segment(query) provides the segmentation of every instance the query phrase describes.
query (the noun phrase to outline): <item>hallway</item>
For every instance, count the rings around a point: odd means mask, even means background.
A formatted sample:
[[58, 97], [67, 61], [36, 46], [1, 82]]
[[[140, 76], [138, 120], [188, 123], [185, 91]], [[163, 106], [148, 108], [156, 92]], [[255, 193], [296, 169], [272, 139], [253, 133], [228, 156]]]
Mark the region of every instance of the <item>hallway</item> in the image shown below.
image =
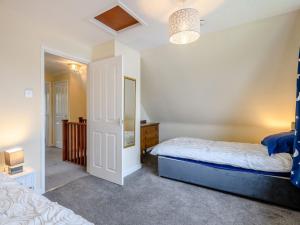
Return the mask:
[[84, 168], [78, 165], [69, 162], [63, 161], [62, 160], [62, 150], [58, 148], [52, 147], [46, 147], [46, 156], [45, 160], [46, 162], [45, 175], [46, 181], [45, 179], [46, 185], [46, 192], [52, 190], [56, 188], [64, 185], [79, 178], [83, 177], [88, 175]]

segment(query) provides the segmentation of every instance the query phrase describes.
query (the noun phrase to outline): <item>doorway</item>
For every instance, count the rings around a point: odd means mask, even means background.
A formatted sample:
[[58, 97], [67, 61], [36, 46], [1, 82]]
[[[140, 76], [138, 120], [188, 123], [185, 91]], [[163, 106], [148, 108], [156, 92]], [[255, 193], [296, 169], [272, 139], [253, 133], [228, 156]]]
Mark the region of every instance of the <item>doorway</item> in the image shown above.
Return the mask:
[[[57, 188], [83, 176], [90, 174], [108, 181], [122, 185], [124, 181], [123, 164], [123, 96], [123, 67], [122, 56], [117, 56], [91, 62], [88, 60], [71, 56], [62, 52], [44, 47], [42, 47], [41, 52], [42, 65], [41, 69], [42, 93], [41, 104], [43, 105], [41, 118], [43, 122], [41, 125], [42, 134], [41, 157], [41, 193]], [[85, 75], [80, 78], [89, 85], [84, 85], [84, 95], [80, 94], [80, 89], [68, 82], [68, 119], [62, 121], [62, 134], [67, 133], [67, 136], [72, 136], [72, 141], [68, 141], [63, 137], [62, 142], [63, 150], [54, 145], [50, 146], [46, 145], [47, 141], [51, 142], [50, 136], [52, 135], [52, 144], [55, 137], [54, 131], [47, 133], [46, 128], [52, 125], [53, 130], [55, 126], [53, 116], [46, 115], [46, 110], [51, 108], [46, 106], [47, 100], [47, 88], [46, 84], [47, 80], [46, 76], [47, 56], [55, 58], [51, 63], [59, 64], [73, 73]], [[75, 109], [84, 109], [89, 112], [89, 118], [83, 118], [81, 112], [74, 117], [72, 111], [72, 99], [75, 99], [78, 103], [80, 98], [89, 101], [86, 108], [80, 107]], [[68, 174], [62, 175], [61, 167], [56, 165], [62, 163], [72, 167], [71, 171], [72, 175]], [[51, 165], [47, 164], [48, 159], [59, 169], [50, 169]], [[80, 168], [80, 174], [74, 177], [75, 167]], [[74, 87], [76, 96], [77, 97], [73, 98], [69, 94]], [[59, 179], [50, 179], [53, 171]], [[53, 185], [49, 185], [49, 182], [54, 180], [61, 181]], [[52, 124], [46, 121], [47, 116], [52, 118]], [[47, 150], [56, 156], [47, 155]], [[82, 67], [85, 73], [79, 72]], [[77, 76], [69, 76], [70, 79]], [[50, 135], [46, 139], [46, 133]], [[53, 83], [51, 90], [53, 93]], [[73, 124], [80, 124], [75, 126], [75, 129]], [[68, 149], [67, 153], [63, 149]], [[54, 106], [52, 102], [52, 111]], [[86, 72], [88, 67], [89, 73]], [[55, 151], [59, 152], [57, 155]]]
[[[86, 164], [76, 162], [83, 162], [87, 145], [83, 145], [83, 136], [86, 135], [86, 131], [87, 103], [86, 83], [87, 81], [87, 65], [77, 61], [53, 54], [44, 52], [44, 62], [45, 110], [45, 190], [49, 191], [66, 184], [81, 177], [88, 175], [86, 171]], [[78, 152], [68, 152], [70, 148], [67, 147], [69, 143], [75, 144], [71, 149]], [[72, 127], [72, 136], [68, 134]], [[81, 141], [78, 137], [82, 137]], [[79, 126], [81, 130], [79, 131]]]

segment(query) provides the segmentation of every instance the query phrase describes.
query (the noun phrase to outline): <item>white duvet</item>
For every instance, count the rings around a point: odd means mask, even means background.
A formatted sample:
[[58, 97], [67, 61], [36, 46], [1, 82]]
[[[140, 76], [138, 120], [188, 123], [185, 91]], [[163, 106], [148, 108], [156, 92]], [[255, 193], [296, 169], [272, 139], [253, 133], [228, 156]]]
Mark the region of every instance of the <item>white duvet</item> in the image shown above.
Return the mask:
[[267, 149], [264, 145], [257, 144], [242, 143], [232, 142], [214, 141], [192, 138], [175, 138], [161, 143], [155, 147], [151, 152], [151, 154], [156, 155], [169, 156], [200, 161], [218, 164], [227, 165], [248, 169], [250, 169], [268, 172], [290, 172], [292, 165], [292, 159], [289, 153], [281, 153], [270, 156], [269, 157]]
[[43, 196], [39, 195], [28, 189], [18, 184], [6, 176], [0, 173], [0, 225], [69, 225], [92, 225], [90, 223], [81, 217], [75, 214], [70, 210], [56, 203], [52, 202]]

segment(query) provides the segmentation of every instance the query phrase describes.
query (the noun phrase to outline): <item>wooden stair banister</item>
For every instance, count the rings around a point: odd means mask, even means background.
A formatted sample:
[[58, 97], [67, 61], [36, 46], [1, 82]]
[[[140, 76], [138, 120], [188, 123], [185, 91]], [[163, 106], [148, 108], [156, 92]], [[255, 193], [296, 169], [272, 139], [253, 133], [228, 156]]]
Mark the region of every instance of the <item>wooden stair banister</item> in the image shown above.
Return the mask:
[[79, 123], [86, 123], [88, 121], [82, 117], [77, 118], [79, 119]]
[[82, 166], [86, 166], [86, 161], [87, 161], [86, 157], [87, 135], [87, 126], [86, 119], [83, 119], [83, 117], [79, 117], [79, 122], [70, 122], [67, 120], [63, 120], [63, 128], [62, 126], [63, 134], [63, 146], [62, 157], [63, 161], [68, 161]]

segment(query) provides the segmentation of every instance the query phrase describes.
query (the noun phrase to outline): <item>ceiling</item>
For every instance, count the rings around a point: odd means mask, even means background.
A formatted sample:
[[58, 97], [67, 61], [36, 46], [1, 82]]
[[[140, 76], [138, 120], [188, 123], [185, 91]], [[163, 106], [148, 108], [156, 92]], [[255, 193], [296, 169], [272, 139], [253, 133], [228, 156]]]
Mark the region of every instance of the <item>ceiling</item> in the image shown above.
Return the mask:
[[[183, 5], [177, 0], [123, 0], [119, 1], [113, 0], [53, 0], [49, 1], [45, 0], [28, 0], [24, 1], [16, 0], [0, 0], [0, 7], [12, 11], [21, 16], [40, 22], [41, 26], [45, 26], [54, 31], [62, 33], [90, 46], [94, 46], [114, 38], [136, 49], [140, 50], [166, 44], [168, 43], [168, 30], [167, 26], [168, 16], [174, 11]], [[187, 0], [184, 6], [197, 8], [200, 12], [205, 22], [202, 28], [202, 34], [221, 30], [256, 20], [281, 14], [291, 11], [296, 10], [300, 8], [300, 0]], [[101, 12], [114, 6], [118, 2], [120, 2], [133, 12], [147, 25], [137, 26], [120, 33], [115, 36], [102, 28], [90, 22], [90, 20]]]
[[51, 75], [56, 76], [54, 75], [59, 75], [61, 74], [70, 72], [70, 64], [76, 64], [80, 66], [80, 71], [86, 68], [86, 65], [81, 63], [58, 56], [47, 53], [45, 53], [45, 73]]

